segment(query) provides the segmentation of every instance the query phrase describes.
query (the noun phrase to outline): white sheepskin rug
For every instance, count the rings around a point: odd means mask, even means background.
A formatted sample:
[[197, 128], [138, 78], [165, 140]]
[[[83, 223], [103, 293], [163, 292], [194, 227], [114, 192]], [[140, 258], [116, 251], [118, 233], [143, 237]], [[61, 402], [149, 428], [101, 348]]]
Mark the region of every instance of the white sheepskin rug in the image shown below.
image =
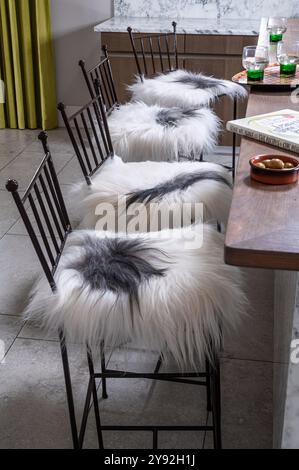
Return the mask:
[[226, 80], [222, 80], [199, 73], [194, 73], [184, 70], [177, 70], [169, 73], [159, 75], [154, 78], [144, 78], [143, 83], [140, 79], [140, 77], [136, 77], [136, 82], [128, 88], [132, 94], [132, 100], [140, 100], [149, 105], [156, 104], [160, 106], [190, 108], [194, 108], [213, 104], [218, 97], [223, 96], [228, 96], [231, 98], [245, 98], [247, 95], [245, 88], [233, 82]]
[[[94, 229], [105, 212], [116, 214], [116, 218], [125, 213], [128, 221], [131, 215], [133, 220], [120, 231], [143, 232], [159, 230], [166, 228], [176, 228], [200, 221], [217, 221], [226, 224], [230, 208], [232, 193], [232, 181], [230, 173], [222, 166], [214, 163], [204, 162], [154, 162], [124, 163], [121, 158], [116, 156], [106, 161], [94, 178], [90, 187], [84, 183], [75, 186], [72, 190], [73, 211], [76, 216], [76, 220], [81, 220], [80, 228], [89, 229]], [[180, 215], [184, 209], [190, 212], [190, 218], [182, 219]], [[111, 231], [118, 230], [117, 224], [112, 224]], [[106, 226], [102, 225], [98, 229], [106, 230]], [[173, 212], [174, 218], [166, 217]], [[159, 216], [159, 225], [155, 225]], [[134, 225], [134, 219], [135, 213], [137, 217]]]
[[141, 101], [124, 105], [114, 111], [109, 119], [109, 128], [115, 152], [120, 155], [126, 161], [145, 161], [149, 160], [164, 161], [178, 161], [180, 156], [193, 159], [199, 157], [201, 152], [212, 151], [217, 141], [218, 133], [220, 126], [218, 117], [208, 108], [197, 109], [193, 107], [183, 109], [177, 108], [162, 108], [156, 105], [148, 106]]
[[188, 363], [198, 365], [214, 349], [219, 349], [221, 338], [221, 326], [231, 329], [236, 325], [244, 309], [245, 299], [240, 284], [240, 271], [236, 268], [226, 265], [223, 260], [223, 238], [211, 226], [203, 226], [203, 245], [201, 234], [202, 226], [140, 235], [125, 235], [92, 231], [78, 231], [70, 235], [56, 275], [57, 290], [53, 295], [45, 278], [41, 280], [35, 286], [25, 317], [37, 321], [51, 331], [63, 330], [68, 340], [98, 349], [102, 341], [111, 349], [132, 341], [136, 341], [151, 350], [171, 355], [182, 369]]

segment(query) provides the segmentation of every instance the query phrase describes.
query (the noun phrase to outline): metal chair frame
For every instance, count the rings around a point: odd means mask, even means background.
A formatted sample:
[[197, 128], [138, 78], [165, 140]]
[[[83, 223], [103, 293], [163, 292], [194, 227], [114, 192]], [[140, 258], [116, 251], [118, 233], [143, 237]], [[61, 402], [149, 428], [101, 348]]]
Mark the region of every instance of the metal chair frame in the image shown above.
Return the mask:
[[[127, 27], [138, 73], [141, 81], [144, 82], [144, 77], [149, 78], [153, 77], [158, 73], [168, 73], [177, 70], [179, 67], [177, 44], [177, 35], [176, 31], [177, 25], [174, 21], [172, 24], [173, 28], [173, 32], [160, 35], [142, 35], [134, 33], [131, 27]], [[232, 171], [233, 180], [235, 178], [236, 160], [236, 135], [234, 132], [232, 139], [233, 139], [232, 146], [232, 163], [231, 167], [224, 166], [228, 169]], [[161, 50], [161, 36], [165, 39], [167, 47], [166, 48], [166, 53], [168, 64], [168, 68], [164, 69], [163, 62], [163, 53]], [[168, 38], [173, 36], [174, 46], [174, 60], [171, 60], [171, 54], [169, 50]], [[233, 120], [237, 119], [237, 99], [234, 97], [233, 106]], [[153, 43], [157, 37], [158, 38], [159, 44], [158, 50], [153, 50]], [[159, 56], [159, 62], [162, 67], [158, 70], [155, 64], [155, 56]], [[147, 56], [151, 59], [152, 68], [150, 73], [149, 65], [147, 62]], [[149, 48], [149, 55], [146, 54], [146, 43]], [[200, 161], [204, 161], [202, 154]]]
[[[177, 23], [173, 21], [172, 23], [173, 31], [169, 33], [154, 34], [150, 35], [134, 34], [131, 27], [127, 28], [139, 76], [141, 81], [144, 81], [144, 77], [151, 77], [159, 73], [168, 73], [177, 70], [179, 66], [176, 28], [177, 30]], [[155, 62], [155, 57], [158, 57], [158, 62], [161, 67], [158, 69]], [[149, 64], [146, 59], [148, 55], [150, 59], [151, 69]], [[171, 48], [170, 39], [172, 42], [172, 51]], [[166, 59], [166, 64], [164, 63]]]
[[[81, 423], [79, 427], [76, 419], [71, 376], [67, 349], [64, 332], [60, 329], [59, 336], [71, 430], [74, 450], [83, 448], [87, 422], [91, 405], [94, 408], [99, 448], [104, 449], [103, 431], [148, 431], [153, 433], [153, 448], [158, 449], [158, 431], [213, 431], [214, 448], [221, 449], [221, 407], [219, 358], [215, 353], [212, 361], [206, 360], [205, 372], [179, 373], [159, 373], [163, 361], [160, 355], [154, 373], [139, 373], [107, 369], [103, 347], [101, 355], [101, 372], [95, 372], [91, 349], [87, 346], [87, 356], [89, 372], [89, 380]], [[206, 387], [207, 410], [212, 413], [212, 425], [182, 426], [148, 426], [144, 425], [132, 426], [102, 425], [101, 421], [97, 389], [97, 379], [102, 379], [102, 398], [107, 400], [107, 379], [115, 379], [142, 378], [188, 384]], [[26, 228], [39, 260], [53, 293], [56, 291], [55, 274], [68, 237], [72, 230], [67, 211], [47, 142], [47, 134], [43, 132], [38, 136], [42, 143], [45, 155], [23, 198], [19, 194], [17, 181], [11, 179], [7, 183], [6, 188], [12, 195]], [[38, 231], [34, 227], [27, 213], [27, 206], [28, 200], [33, 212], [34, 219], [37, 224]], [[47, 229], [55, 249], [51, 249], [46, 230]], [[58, 236], [60, 243], [56, 242]], [[91, 101], [92, 107], [95, 101]]]
[[[114, 152], [102, 99], [98, 95], [73, 115], [68, 116], [66, 112], [66, 106], [61, 102], [58, 107], [72, 143], [82, 171], [88, 185], [91, 185], [91, 178], [95, 173], [104, 163], [107, 159], [114, 156]], [[85, 144], [87, 139], [90, 148]], [[98, 126], [99, 132], [97, 132], [96, 125]]]
[[[109, 58], [107, 46], [103, 44], [102, 49], [104, 56], [104, 58], [92, 68], [87, 70], [84, 59], [79, 61], [79, 65], [81, 69], [91, 98], [95, 98], [100, 92], [106, 113], [109, 115], [113, 112], [113, 110], [119, 106], [119, 102], [116, 90], [116, 88], [112, 72], [111, 64]], [[96, 80], [98, 84], [99, 92], [95, 89], [94, 84]]]

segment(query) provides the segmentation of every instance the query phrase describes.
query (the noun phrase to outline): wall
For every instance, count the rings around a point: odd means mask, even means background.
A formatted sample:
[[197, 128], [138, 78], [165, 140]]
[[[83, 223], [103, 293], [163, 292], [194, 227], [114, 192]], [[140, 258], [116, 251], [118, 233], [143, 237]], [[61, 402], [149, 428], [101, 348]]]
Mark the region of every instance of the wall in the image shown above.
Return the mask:
[[115, 16], [122, 16], [150, 17], [181, 18], [239, 18], [258, 19], [264, 16], [268, 16], [270, 11], [276, 16], [299, 17], [299, 0], [195, 0], [115, 0]]
[[100, 35], [93, 33], [93, 26], [113, 16], [113, 0], [51, 0], [52, 8], [52, 23], [56, 65], [57, 87], [58, 101], [63, 101], [66, 105], [79, 106], [85, 103], [88, 97], [81, 75], [78, 65], [79, 58], [85, 58], [87, 63], [92, 65], [99, 59], [100, 45], [99, 41]]

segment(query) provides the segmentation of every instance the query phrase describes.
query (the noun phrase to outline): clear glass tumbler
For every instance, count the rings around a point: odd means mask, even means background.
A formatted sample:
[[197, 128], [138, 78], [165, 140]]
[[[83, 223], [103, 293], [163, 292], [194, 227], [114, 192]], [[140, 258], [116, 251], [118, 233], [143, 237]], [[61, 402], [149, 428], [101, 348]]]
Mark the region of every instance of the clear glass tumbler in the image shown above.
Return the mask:
[[277, 46], [277, 58], [280, 65], [280, 74], [288, 76], [296, 74], [296, 68], [299, 61], [299, 41], [288, 42], [280, 41]]
[[247, 71], [247, 77], [248, 81], [258, 81], [263, 80], [264, 76], [264, 69], [268, 66], [269, 62], [269, 52], [268, 47], [264, 46], [246, 46], [243, 50], [243, 55], [242, 62], [243, 66]]
[[287, 18], [283, 17], [279, 18], [280, 17], [270, 17], [268, 18], [267, 27], [268, 32], [269, 30], [270, 42], [275, 43], [279, 42], [283, 39], [283, 35], [287, 30]]

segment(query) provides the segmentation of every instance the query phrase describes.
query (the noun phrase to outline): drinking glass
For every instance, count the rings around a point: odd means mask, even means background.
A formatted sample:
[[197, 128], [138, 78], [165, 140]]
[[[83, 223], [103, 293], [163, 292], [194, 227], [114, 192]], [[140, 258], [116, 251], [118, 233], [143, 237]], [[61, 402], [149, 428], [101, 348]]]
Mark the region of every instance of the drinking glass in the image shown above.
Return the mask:
[[270, 38], [270, 42], [275, 43], [276, 43], [282, 40], [283, 36], [287, 29], [287, 18], [281, 17], [283, 18], [275, 17], [269, 17], [268, 20], [267, 25], [267, 29], [269, 32]]
[[250, 81], [256, 81], [263, 80], [264, 76], [264, 70], [269, 63], [269, 52], [268, 47], [262, 46], [248, 46], [243, 49], [243, 57], [242, 62], [243, 66], [247, 71], [247, 79]]
[[296, 67], [299, 62], [299, 41], [288, 42], [280, 41], [277, 47], [277, 58], [280, 65], [280, 75], [294, 75], [296, 72]]

